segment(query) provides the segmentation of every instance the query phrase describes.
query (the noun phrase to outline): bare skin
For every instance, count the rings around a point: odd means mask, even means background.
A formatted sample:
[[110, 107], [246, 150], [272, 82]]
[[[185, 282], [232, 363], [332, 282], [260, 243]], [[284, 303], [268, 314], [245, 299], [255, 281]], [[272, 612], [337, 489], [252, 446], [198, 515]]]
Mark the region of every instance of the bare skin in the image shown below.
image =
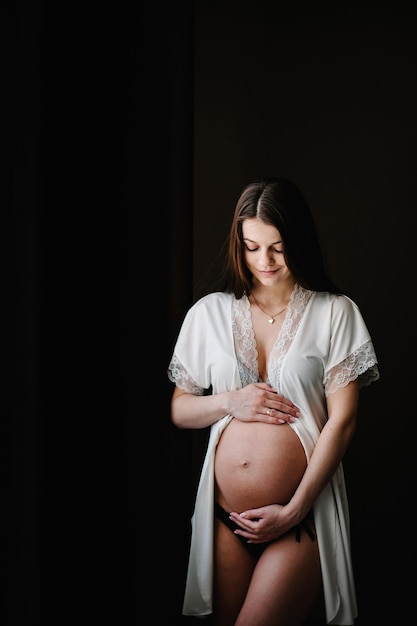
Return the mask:
[[[244, 626], [276, 624], [299, 624], [309, 611], [321, 586], [321, 574], [317, 540], [312, 541], [306, 533], [302, 531], [300, 544], [296, 542], [294, 529], [289, 531], [267, 547], [258, 561], [248, 552], [230, 529], [216, 518], [215, 522], [214, 621], [215, 626]], [[216, 500], [227, 511], [241, 511], [261, 507], [264, 503], [275, 502], [284, 504], [290, 500], [302, 478], [307, 464], [305, 454], [298, 437], [289, 425], [278, 427], [268, 424], [246, 423], [233, 419], [223, 433], [217, 447], [215, 462]]]
[[[268, 463], [256, 463], [258, 451], [264, 452], [271, 444], [271, 438], [267, 435], [268, 445], [258, 448], [259, 440], [250, 435], [245, 445], [245, 424], [232, 420], [222, 435], [216, 455], [216, 481], [218, 498], [225, 509], [230, 511], [230, 504], [238, 503], [236, 510], [230, 512], [230, 518], [241, 526], [242, 530], [234, 531], [254, 543], [272, 542], [264, 551], [258, 561], [245, 548], [230, 529], [219, 520], [215, 519], [214, 619], [215, 626], [299, 626], [304, 623], [321, 591], [322, 583], [317, 540], [312, 542], [306, 533], [302, 531], [300, 544], [296, 542], [292, 528], [304, 518], [317, 496], [333, 474], [339, 459], [343, 454], [354, 432], [358, 390], [357, 380], [329, 397], [329, 411], [332, 416], [324, 428], [308, 465], [303, 472], [300, 452], [292, 438], [272, 437], [278, 448], [287, 445], [294, 452], [291, 459], [282, 455], [280, 461], [269, 460], [280, 473], [268, 471]], [[268, 501], [277, 503], [258, 507], [259, 498], [273, 492], [282, 496]], [[240, 512], [239, 503], [249, 502], [250, 492], [254, 506]], [[293, 431], [288, 424], [275, 429], [281, 433]], [[237, 435], [238, 448], [227, 435]], [[243, 461], [237, 462], [239, 455], [236, 449], [243, 449]], [[231, 457], [229, 463], [237, 465], [232, 473], [227, 460], [229, 453]], [[288, 481], [294, 493], [288, 500]], [[252, 491], [246, 487], [257, 483], [257, 489]], [[241, 479], [242, 472], [246, 475], [247, 483]], [[246, 454], [252, 443], [252, 455]]]
[[215, 524], [214, 618], [214, 625], [219, 626], [282, 626], [295, 626], [302, 623], [310, 610], [321, 588], [321, 572], [317, 541], [311, 541], [307, 534], [302, 533], [300, 543], [296, 542], [292, 531], [270, 544], [264, 551], [258, 561], [245, 549], [237, 538], [223, 523], [216, 519]]

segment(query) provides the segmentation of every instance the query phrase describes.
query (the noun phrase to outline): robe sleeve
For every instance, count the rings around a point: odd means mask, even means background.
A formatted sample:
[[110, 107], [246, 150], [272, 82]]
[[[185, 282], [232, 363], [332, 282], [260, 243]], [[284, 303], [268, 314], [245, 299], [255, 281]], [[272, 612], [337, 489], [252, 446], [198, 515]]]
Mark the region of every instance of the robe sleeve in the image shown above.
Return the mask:
[[364, 387], [379, 378], [379, 374], [376, 355], [368, 330], [357, 304], [345, 296], [340, 296], [334, 299], [331, 309], [330, 327], [331, 331], [329, 352], [326, 364], [324, 379], [325, 392], [327, 396], [342, 387], [359, 378], [360, 387]]
[[195, 303], [189, 310], [185, 317], [178, 336], [171, 361], [168, 367], [168, 377], [187, 392], [197, 395], [201, 395], [211, 388], [215, 394], [237, 388], [241, 386], [233, 340], [231, 308], [232, 304], [232, 295], [221, 292], [215, 292], [204, 297]]
[[180, 330], [171, 360], [168, 367], [168, 375], [169, 379], [187, 392], [197, 395], [202, 395], [206, 389], [210, 386], [208, 369], [205, 367], [206, 359], [208, 333], [202, 332], [204, 326], [206, 309], [201, 302], [197, 302], [188, 311], [185, 317]]

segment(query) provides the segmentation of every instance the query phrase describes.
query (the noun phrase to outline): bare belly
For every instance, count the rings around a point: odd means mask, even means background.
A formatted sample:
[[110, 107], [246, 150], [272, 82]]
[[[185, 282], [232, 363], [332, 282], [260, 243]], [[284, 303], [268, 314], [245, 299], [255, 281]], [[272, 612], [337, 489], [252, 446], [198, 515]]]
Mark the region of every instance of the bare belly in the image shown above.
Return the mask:
[[216, 498], [220, 505], [227, 510], [240, 511], [272, 503], [285, 504], [292, 496], [302, 477], [306, 467], [306, 457], [299, 438], [289, 425], [273, 425], [256, 422], [248, 423], [232, 419], [222, 434], [217, 447], [215, 461], [215, 478]]

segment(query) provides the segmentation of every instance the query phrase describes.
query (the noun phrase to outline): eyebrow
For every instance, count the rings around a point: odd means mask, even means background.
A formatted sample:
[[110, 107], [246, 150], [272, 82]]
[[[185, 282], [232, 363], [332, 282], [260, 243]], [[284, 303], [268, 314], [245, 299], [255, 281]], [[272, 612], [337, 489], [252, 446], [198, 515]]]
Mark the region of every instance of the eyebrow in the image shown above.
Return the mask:
[[[243, 240], [244, 241], [250, 242], [254, 244], [259, 245], [257, 242], [247, 237], [244, 237]], [[274, 245], [281, 244], [282, 242], [282, 240], [277, 240], [277, 241], [270, 244], [270, 245]]]

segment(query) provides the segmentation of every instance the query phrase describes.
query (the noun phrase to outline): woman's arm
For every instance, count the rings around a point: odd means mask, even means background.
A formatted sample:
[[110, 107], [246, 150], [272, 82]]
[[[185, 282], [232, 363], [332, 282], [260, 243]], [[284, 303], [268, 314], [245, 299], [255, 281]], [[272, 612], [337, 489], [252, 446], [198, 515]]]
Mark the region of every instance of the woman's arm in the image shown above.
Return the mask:
[[302, 520], [311, 508], [318, 496], [333, 476], [343, 458], [356, 430], [356, 420], [359, 397], [359, 381], [357, 379], [327, 397], [328, 415], [328, 420], [323, 428], [303, 477], [296, 491], [287, 506], [287, 513], [295, 518], [296, 523]]
[[278, 537], [302, 521], [312, 507], [317, 497], [332, 478], [342, 460], [356, 430], [356, 419], [359, 396], [359, 383], [357, 379], [330, 395], [327, 400], [328, 412], [328, 420], [319, 437], [303, 477], [290, 501], [285, 505], [273, 504], [239, 513], [235, 512], [231, 513], [231, 518], [243, 529], [235, 532], [256, 543], [270, 541]]
[[209, 426], [228, 414], [242, 421], [256, 421], [279, 425], [294, 421], [300, 414], [297, 407], [283, 396], [277, 394], [267, 383], [253, 383], [238, 390], [203, 396], [194, 395], [175, 386], [171, 403], [171, 418], [173, 423], [180, 428], [197, 429]]

